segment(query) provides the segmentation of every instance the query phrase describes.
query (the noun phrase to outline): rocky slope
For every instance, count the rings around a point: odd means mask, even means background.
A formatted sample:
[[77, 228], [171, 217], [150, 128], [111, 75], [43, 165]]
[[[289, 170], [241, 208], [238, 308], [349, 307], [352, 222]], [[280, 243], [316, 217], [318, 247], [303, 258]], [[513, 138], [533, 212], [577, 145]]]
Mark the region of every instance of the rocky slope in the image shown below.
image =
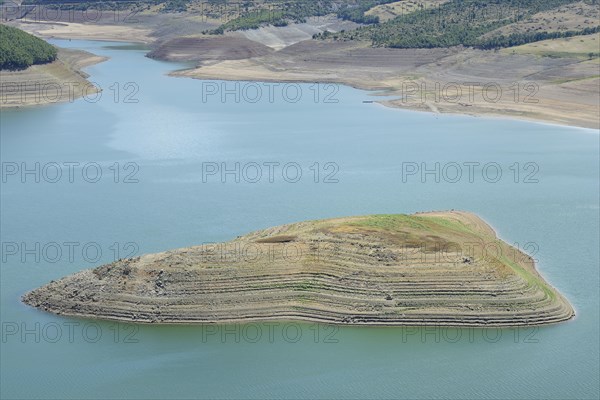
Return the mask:
[[492, 229], [475, 215], [461, 212], [445, 212], [411, 215], [386, 215], [346, 218], [297, 223], [255, 232], [227, 243], [182, 249], [120, 261], [91, 270], [87, 270], [48, 284], [25, 295], [23, 301], [29, 305], [61, 315], [147, 323], [224, 323], [266, 320], [298, 320], [335, 323], [382, 325], [499, 326], [541, 325], [566, 321], [574, 316], [574, 311], [567, 301], [536, 272], [532, 259], [498, 239]]

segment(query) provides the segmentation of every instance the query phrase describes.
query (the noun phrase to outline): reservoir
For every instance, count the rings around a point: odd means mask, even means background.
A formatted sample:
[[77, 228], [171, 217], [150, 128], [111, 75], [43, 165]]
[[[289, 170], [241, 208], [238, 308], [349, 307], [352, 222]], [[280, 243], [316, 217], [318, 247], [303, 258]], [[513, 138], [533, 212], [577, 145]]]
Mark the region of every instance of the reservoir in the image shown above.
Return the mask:
[[[599, 160], [599, 131], [501, 119], [431, 114], [385, 108], [370, 93], [339, 85], [200, 81], [166, 76], [170, 71], [187, 66], [146, 59], [146, 49], [117, 43], [55, 40], [57, 46], [82, 49], [111, 59], [86, 69], [103, 94], [68, 103], [2, 112], [0, 152], [2, 164], [1, 219], [2, 262], [0, 272], [2, 336], [1, 367], [1, 398], [48, 398], [266, 398], [338, 397], [343, 398], [494, 398], [595, 398], [599, 389]], [[491, 224], [501, 238], [535, 257], [539, 272], [570, 301], [576, 310], [577, 318], [564, 324], [534, 329], [466, 329], [335, 327], [287, 321], [235, 326], [152, 326], [78, 320], [43, 313], [20, 302], [21, 295], [52, 280], [122, 258], [230, 240], [248, 232], [292, 222], [356, 215], [408, 213], [451, 209], [475, 212]]]

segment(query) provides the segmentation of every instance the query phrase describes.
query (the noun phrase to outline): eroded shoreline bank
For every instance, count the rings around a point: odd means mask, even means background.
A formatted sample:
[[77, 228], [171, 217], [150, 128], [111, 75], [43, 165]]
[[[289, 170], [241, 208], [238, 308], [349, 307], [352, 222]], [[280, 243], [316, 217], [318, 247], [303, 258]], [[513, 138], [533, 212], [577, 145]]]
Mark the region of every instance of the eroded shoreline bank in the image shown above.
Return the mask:
[[106, 57], [99, 56], [82, 50], [78, 50], [59, 48], [57, 60], [49, 64], [33, 65], [24, 70], [16, 71], [0, 71], [2, 82], [0, 86], [0, 109], [12, 109], [72, 102], [79, 98], [89, 96], [94, 97], [101, 89], [97, 87], [88, 80], [89, 75], [82, 70], [85, 68], [106, 61]]

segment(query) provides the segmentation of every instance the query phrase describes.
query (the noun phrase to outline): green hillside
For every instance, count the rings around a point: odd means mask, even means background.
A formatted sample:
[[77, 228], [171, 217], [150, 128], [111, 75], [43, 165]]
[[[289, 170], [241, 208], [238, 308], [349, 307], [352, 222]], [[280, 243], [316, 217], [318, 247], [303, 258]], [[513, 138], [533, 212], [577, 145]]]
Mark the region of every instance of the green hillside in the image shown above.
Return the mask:
[[34, 64], [43, 64], [51, 62], [55, 60], [57, 55], [57, 51], [55, 47], [40, 39], [19, 29], [3, 25], [0, 25], [0, 69], [17, 70], [26, 68]]
[[[533, 15], [577, 2], [577, 0], [453, 0], [438, 6], [419, 10], [395, 18], [383, 23], [369, 25], [355, 30], [337, 33], [326, 32], [314, 37], [321, 39], [350, 40], [367, 40], [377, 47], [408, 48], [423, 48], [446, 47], [461, 45], [487, 49], [507, 47], [548, 39], [595, 33], [599, 30], [598, 25], [584, 28], [583, 27], [561, 32], [550, 31], [542, 24], [532, 31], [507, 34], [489, 34], [499, 28], [525, 20]], [[586, 0], [588, 4], [597, 5], [598, 0]]]

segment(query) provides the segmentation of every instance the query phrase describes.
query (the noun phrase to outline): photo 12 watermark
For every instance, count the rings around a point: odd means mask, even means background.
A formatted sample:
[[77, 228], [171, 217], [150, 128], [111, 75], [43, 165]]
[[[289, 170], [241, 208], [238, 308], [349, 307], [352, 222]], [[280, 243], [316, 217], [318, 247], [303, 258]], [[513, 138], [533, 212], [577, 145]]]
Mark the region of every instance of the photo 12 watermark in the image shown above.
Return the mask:
[[19, 20], [25, 20], [30, 23], [77, 23], [135, 24], [141, 22], [137, 17], [140, 13], [148, 8], [148, 2], [123, 1], [112, 1], [108, 2], [102, 1], [78, 2], [65, 1], [65, 2], [40, 1], [35, 4], [28, 2], [6, 2], [0, 6], [0, 20], [6, 21]]
[[450, 344], [465, 343], [471, 344], [476, 343], [511, 343], [536, 344], [540, 343], [540, 328], [536, 326], [508, 327], [455, 327], [430, 325], [426, 326], [405, 327], [401, 328], [399, 333], [403, 344], [415, 342], [426, 343], [446, 343]]
[[90, 344], [103, 343], [113, 343], [136, 344], [140, 342], [139, 334], [140, 326], [135, 324], [114, 323], [108, 324], [102, 324], [95, 322], [79, 322], [75, 321], [53, 322], [31, 322], [3, 321], [1, 325], [1, 340], [3, 344], [14, 342], [25, 343], [66, 343], [70, 344], [77, 343], [86, 343]]
[[[26, 18], [29, 22], [48, 23], [55, 22], [74, 23], [137, 24], [143, 21], [146, 12], [152, 7], [155, 12], [163, 14], [186, 12], [193, 16], [197, 22], [224, 24], [242, 17], [259, 19], [266, 23], [280, 23], [283, 16], [293, 17], [294, 14], [286, 11], [298, 6], [302, 2], [291, 0], [272, 1], [248, 0], [201, 0], [181, 2], [168, 0], [160, 1], [117, 1], [97, 1], [85, 2], [67, 1], [63, 2], [41, 1], [37, 4], [20, 3], [7, 3], [0, 6], [0, 20], [8, 21]], [[321, 16], [334, 11], [334, 8], [316, 1], [306, 0], [316, 17]]]
[[459, 104], [465, 106], [473, 106], [479, 102], [486, 103], [498, 103], [502, 101], [525, 104], [537, 104], [541, 101], [537, 96], [541, 87], [535, 82], [514, 82], [508, 85], [496, 82], [426, 82], [404, 81], [400, 89], [400, 102], [404, 105], [434, 103], [440, 103]]
[[4, 106], [17, 106], [41, 104], [72, 103], [79, 99], [89, 103], [97, 103], [104, 99], [120, 104], [140, 104], [140, 86], [135, 82], [116, 82], [103, 86], [95, 82], [79, 81], [69, 81], [53, 82], [29, 80], [25, 81], [11, 81], [10, 75], [0, 83], [0, 103]]
[[136, 184], [140, 182], [139, 177], [140, 165], [134, 162], [116, 162], [108, 164], [96, 162], [66, 161], [50, 161], [46, 162], [26, 161], [2, 161], [1, 166], [0, 176], [2, 184], [13, 183], [29, 184], [36, 183], [55, 184], [64, 183], [71, 184], [80, 183], [93, 184], [104, 182], [118, 184]]
[[242, 183], [251, 184], [267, 183], [271, 184], [278, 183], [294, 184], [301, 182], [311, 182], [317, 184], [335, 184], [340, 183], [340, 167], [338, 163], [330, 161], [298, 162], [294, 161], [260, 161], [242, 162], [232, 161], [224, 162], [213, 161], [201, 163], [201, 175], [202, 183], [220, 183], [224, 184], [233, 183], [238, 184]]
[[21, 263], [25, 264], [40, 263], [44, 263], [55, 264], [60, 263], [77, 264], [81, 263], [96, 264], [103, 260], [106, 255], [111, 255], [112, 261], [117, 261], [123, 259], [130, 259], [138, 255], [140, 247], [137, 243], [132, 241], [124, 242], [114, 242], [105, 244], [93, 241], [84, 242], [76, 241], [50, 241], [46, 242], [6, 241], [3, 240], [0, 244], [1, 256], [2, 263]]
[[440, 162], [424, 162], [408, 161], [401, 164], [401, 180], [403, 184], [410, 183], [447, 183], [451, 184], [464, 183], [474, 184], [481, 183], [494, 184], [504, 181], [519, 184], [536, 184], [540, 183], [539, 175], [540, 171], [540, 164], [531, 161], [504, 163], [493, 161], [462, 161]]
[[336, 344], [340, 342], [339, 335], [341, 328], [337, 325], [311, 324], [312, 325], [289, 322], [271, 322], [267, 321], [263, 322], [219, 325], [215, 324], [207, 325], [201, 325], [199, 329], [202, 343], [218, 342], [223, 343], [251, 343], [249, 344], [262, 343], [273, 344], [277, 342], [295, 344], [301, 342], [306, 342], [330, 344]]
[[294, 104], [306, 100], [310, 101], [316, 104], [338, 104], [340, 101], [338, 96], [340, 89], [339, 84], [327, 83], [302, 84], [296, 83], [260, 82], [201, 81], [201, 97], [202, 103], [210, 103], [214, 102], [223, 103], [252, 103], [267, 102], [271, 104], [278, 103], [289, 103]]
[[[318, 262], [354, 255], [359, 258], [366, 254], [376, 264], [394, 265], [401, 267], [442, 264], [455, 267], [473, 266], [492, 260], [507, 260], [517, 263], [539, 262], [536, 258], [540, 251], [539, 243], [532, 241], [521, 243], [516, 242], [509, 246], [500, 240], [486, 241], [446, 242], [440, 243], [424, 240], [412, 241], [408, 244], [403, 244], [394, 249], [383, 249], [378, 245], [374, 245], [370, 248], [364, 245], [346, 246], [342, 247], [339, 242], [326, 240], [307, 242], [295, 242], [295, 237], [286, 235], [249, 242], [205, 243], [195, 248], [199, 261], [203, 263], [215, 263], [231, 265], [243, 264], [274, 265], [278, 263], [305, 265], [307, 259]], [[365, 264], [364, 268], [368, 269], [370, 264]]]

